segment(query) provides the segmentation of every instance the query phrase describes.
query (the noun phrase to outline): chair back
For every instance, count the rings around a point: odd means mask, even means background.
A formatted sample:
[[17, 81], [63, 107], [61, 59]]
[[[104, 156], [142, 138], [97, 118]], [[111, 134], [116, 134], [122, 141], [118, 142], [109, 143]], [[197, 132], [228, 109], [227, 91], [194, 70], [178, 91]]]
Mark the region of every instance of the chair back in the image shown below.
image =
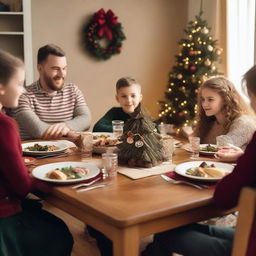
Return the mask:
[[247, 251], [248, 243], [250, 236], [251, 230], [255, 216], [256, 216], [256, 189], [247, 187], [246, 187], [242, 189], [239, 200], [238, 209], [239, 213], [237, 223], [234, 240], [233, 244], [232, 255], [233, 256], [245, 256]]

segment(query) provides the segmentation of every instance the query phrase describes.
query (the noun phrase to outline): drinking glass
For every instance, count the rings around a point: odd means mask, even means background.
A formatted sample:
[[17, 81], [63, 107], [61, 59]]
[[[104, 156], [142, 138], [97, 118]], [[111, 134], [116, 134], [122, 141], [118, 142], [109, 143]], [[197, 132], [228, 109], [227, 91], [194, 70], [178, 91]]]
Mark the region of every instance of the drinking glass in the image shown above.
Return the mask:
[[93, 133], [91, 132], [79, 132], [78, 143], [79, 141], [78, 146], [79, 151], [83, 153], [83, 156], [87, 158], [91, 158], [92, 157], [93, 145]]
[[161, 135], [165, 135], [169, 133], [169, 134], [173, 133], [173, 124], [167, 124], [161, 123], [163, 124], [159, 124], [158, 127], [159, 132]]
[[168, 163], [172, 163], [172, 156], [175, 149], [174, 140], [171, 136], [166, 135], [160, 140], [162, 140], [163, 146], [163, 155], [164, 161]]
[[191, 146], [192, 154], [190, 158], [193, 159], [195, 159], [199, 158], [200, 146], [200, 137], [197, 137], [191, 136], [190, 135], [189, 140]]
[[113, 133], [116, 138], [118, 138], [122, 136], [123, 132], [124, 121], [120, 120], [113, 120], [112, 123]]
[[102, 160], [103, 174], [111, 178], [111, 177], [115, 177], [117, 175], [118, 161], [118, 155], [115, 153], [103, 153], [102, 156]]

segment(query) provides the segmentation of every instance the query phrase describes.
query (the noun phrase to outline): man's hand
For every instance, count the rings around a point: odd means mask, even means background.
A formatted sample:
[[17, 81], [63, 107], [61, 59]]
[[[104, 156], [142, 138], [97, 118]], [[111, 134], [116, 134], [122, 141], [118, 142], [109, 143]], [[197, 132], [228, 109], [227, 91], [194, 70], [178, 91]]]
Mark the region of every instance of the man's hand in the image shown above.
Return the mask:
[[55, 123], [57, 124], [50, 125], [47, 130], [46, 130], [42, 136], [42, 139], [57, 139], [67, 135], [70, 130], [70, 128], [64, 123]]

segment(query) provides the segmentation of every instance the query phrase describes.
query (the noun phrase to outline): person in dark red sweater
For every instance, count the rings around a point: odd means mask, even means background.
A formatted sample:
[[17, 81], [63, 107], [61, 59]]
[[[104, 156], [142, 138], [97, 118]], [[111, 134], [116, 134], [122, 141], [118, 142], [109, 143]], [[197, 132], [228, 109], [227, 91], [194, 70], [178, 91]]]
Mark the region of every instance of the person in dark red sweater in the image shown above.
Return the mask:
[[19, 97], [23, 91], [24, 77], [24, 65], [21, 60], [0, 49], [0, 256], [4, 256], [8, 255], [15, 256], [67, 256], [71, 254], [73, 243], [73, 238], [64, 222], [53, 215], [41, 209], [41, 205], [34, 200], [24, 199], [29, 192], [38, 189], [45, 192], [51, 188], [46, 184], [29, 176], [28, 171], [22, 158], [21, 143], [17, 126], [14, 120], [7, 116], [1, 111], [3, 107], [10, 108], [17, 107]]
[[[153, 243], [149, 244], [146, 249], [142, 252], [142, 256], [168, 256], [172, 253], [178, 253], [187, 256], [230, 256], [232, 251], [232, 245], [234, 234], [234, 228], [213, 226], [198, 224], [192, 224], [181, 227], [156, 234], [154, 237]], [[246, 186], [256, 187], [256, 162], [255, 158], [256, 154], [256, 132], [255, 132], [243, 155], [238, 158], [237, 164], [232, 173], [223, 178], [217, 185], [214, 194], [214, 202], [219, 209], [229, 209], [237, 205], [241, 189]], [[256, 113], [256, 65], [246, 72], [243, 81], [246, 86], [251, 105]], [[252, 227], [249, 241], [246, 256], [255, 256], [256, 252], [256, 218]]]

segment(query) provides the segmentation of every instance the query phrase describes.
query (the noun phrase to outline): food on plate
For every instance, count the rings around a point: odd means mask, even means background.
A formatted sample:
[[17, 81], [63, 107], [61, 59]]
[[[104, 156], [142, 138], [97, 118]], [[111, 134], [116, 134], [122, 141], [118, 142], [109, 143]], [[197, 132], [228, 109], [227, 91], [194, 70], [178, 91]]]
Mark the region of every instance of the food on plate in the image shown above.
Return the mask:
[[208, 165], [204, 162], [203, 162], [197, 167], [193, 167], [186, 170], [186, 174], [189, 175], [200, 177], [211, 178], [221, 178], [225, 176], [227, 174], [226, 171], [216, 167], [214, 164]]
[[97, 139], [94, 139], [94, 143], [93, 141], [94, 146], [112, 146], [117, 145], [119, 141], [118, 140], [118, 139], [111, 137], [108, 135], [106, 135], [102, 134], [102, 136], [98, 135], [96, 135], [97, 137]]
[[76, 179], [83, 178], [87, 175], [89, 171], [87, 168], [83, 167], [75, 167], [69, 166], [71, 167], [64, 167], [60, 169], [58, 168], [52, 170], [46, 174], [46, 177], [50, 179], [65, 180]]
[[110, 137], [110, 135], [106, 134], [97, 134], [95, 135], [94, 133], [93, 138], [94, 140], [101, 139], [106, 139]]
[[216, 146], [209, 144], [207, 146], [203, 147], [202, 146], [200, 150], [202, 151], [213, 152], [217, 152], [218, 150], [218, 148]]
[[37, 143], [32, 146], [27, 147], [23, 150], [28, 151], [46, 151], [44, 152], [54, 151], [59, 149], [60, 148], [54, 145], [44, 145], [44, 146]]

